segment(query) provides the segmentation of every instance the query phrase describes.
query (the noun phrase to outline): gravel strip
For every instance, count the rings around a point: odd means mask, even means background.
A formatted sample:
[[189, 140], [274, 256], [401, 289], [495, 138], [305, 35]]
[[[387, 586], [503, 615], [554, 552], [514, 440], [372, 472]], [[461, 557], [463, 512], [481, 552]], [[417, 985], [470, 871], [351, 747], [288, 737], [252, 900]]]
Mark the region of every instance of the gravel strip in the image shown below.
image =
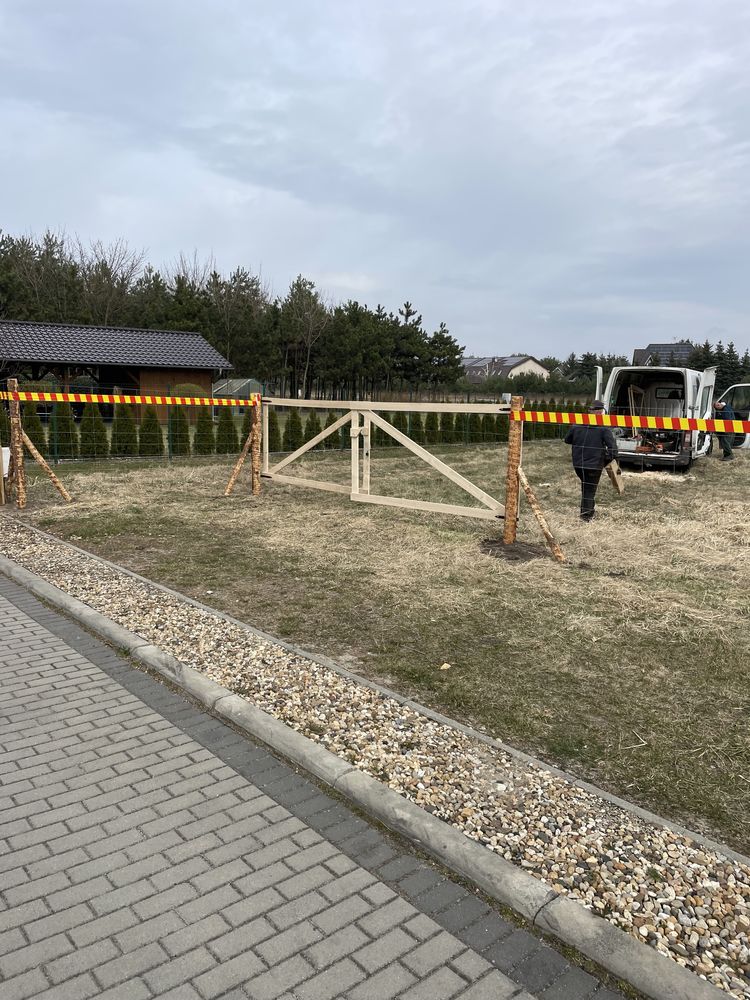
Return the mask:
[[750, 1000], [750, 867], [712, 852], [685, 837], [645, 821], [543, 769], [523, 763], [452, 728], [437, 723], [371, 689], [86, 556], [72, 560], [69, 547], [46, 540], [7, 518], [0, 518], [1, 553], [292, 727], [548, 884], [737, 998]]

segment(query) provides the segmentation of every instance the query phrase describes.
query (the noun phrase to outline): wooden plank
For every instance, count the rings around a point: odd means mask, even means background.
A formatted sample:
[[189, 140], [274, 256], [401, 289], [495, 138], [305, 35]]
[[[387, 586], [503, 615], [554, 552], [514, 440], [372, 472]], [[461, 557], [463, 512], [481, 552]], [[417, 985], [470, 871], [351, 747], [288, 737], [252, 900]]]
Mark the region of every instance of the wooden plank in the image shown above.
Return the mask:
[[263, 477], [273, 481], [288, 485], [297, 485], [309, 488], [319, 489], [325, 491], [345, 494], [349, 495], [351, 487], [338, 484], [322, 481], [313, 480], [300, 477], [289, 476], [282, 474], [269, 473]]
[[260, 496], [261, 488], [261, 414], [257, 406], [253, 410], [251, 429], [251, 491], [253, 496]]
[[351, 411], [351, 429], [350, 433], [351, 445], [351, 494], [359, 494], [360, 489], [359, 482], [359, 453], [360, 415], [359, 411]]
[[561, 548], [550, 529], [537, 498], [532, 489], [522, 468], [518, 467], [518, 477], [526, 495], [529, 503], [555, 559], [561, 563], [565, 562], [565, 558]]
[[261, 469], [263, 474], [268, 473], [269, 469], [269, 408], [261, 403], [262, 417], [262, 464]]
[[365, 412], [363, 415], [363, 428], [362, 435], [363, 439], [362, 474], [362, 492], [366, 494], [370, 494], [371, 474], [371, 422], [369, 414]]
[[495, 520], [503, 516], [498, 513], [482, 508], [473, 508], [463, 506], [393, 497], [359, 493], [350, 495], [350, 499], [356, 502], [367, 503], [392, 507], [415, 511], [422, 511], [463, 516], [487, 520]]
[[328, 436], [336, 431], [351, 419], [352, 413], [347, 413], [332, 424], [324, 429], [309, 441], [277, 463], [273, 468], [264, 470], [264, 472], [269, 472], [275, 474], [302, 455], [313, 448]]
[[377, 414], [372, 412], [371, 420], [401, 444], [451, 481], [492, 510], [503, 514], [504, 508], [500, 502], [481, 489], [398, 430]]
[[[520, 466], [523, 434], [523, 421], [510, 419], [509, 424], [508, 450], [505, 505], [506, 515], [503, 534], [503, 542], [508, 545], [516, 541], [518, 512], [519, 488], [519, 478], [518, 471]], [[513, 396], [511, 402], [512, 412], [519, 412], [523, 407], [523, 396]]]
[[495, 414], [509, 412], [510, 406], [504, 403], [485, 403], [465, 404], [428, 402], [424, 403], [385, 401], [375, 402], [359, 400], [328, 400], [296, 399], [281, 397], [263, 397], [263, 403], [280, 406], [306, 409], [349, 410], [384, 412], [414, 412], [425, 413], [434, 412]]
[[625, 490], [622, 471], [616, 459], [612, 459], [604, 468], [616, 492], [621, 496]]

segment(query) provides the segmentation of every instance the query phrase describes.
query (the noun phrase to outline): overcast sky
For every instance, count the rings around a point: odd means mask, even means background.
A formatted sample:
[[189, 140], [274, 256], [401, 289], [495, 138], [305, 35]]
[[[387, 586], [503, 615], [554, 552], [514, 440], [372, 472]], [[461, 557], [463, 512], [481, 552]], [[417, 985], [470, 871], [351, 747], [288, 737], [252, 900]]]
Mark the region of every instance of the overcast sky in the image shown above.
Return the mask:
[[159, 267], [183, 251], [214, 256], [222, 271], [243, 263], [281, 294], [299, 271], [335, 300], [351, 297], [393, 310], [409, 298], [433, 330], [442, 319], [470, 353], [565, 355], [574, 350], [629, 351], [652, 340], [732, 338], [741, 350], [750, 345], [750, 4], [745, 0], [462, 0], [264, 0], [0, 0], [1, 228], [15, 234], [54, 228], [85, 239], [124, 237]]

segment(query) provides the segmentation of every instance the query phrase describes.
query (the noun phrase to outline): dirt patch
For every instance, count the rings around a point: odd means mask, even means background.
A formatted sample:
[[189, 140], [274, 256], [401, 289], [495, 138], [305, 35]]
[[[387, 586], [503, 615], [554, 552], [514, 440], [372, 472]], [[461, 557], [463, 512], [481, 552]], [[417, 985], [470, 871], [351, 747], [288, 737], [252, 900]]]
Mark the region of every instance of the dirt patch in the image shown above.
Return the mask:
[[549, 550], [543, 546], [519, 541], [509, 544], [497, 539], [483, 539], [480, 543], [480, 551], [487, 555], [500, 559], [512, 562], [526, 562], [540, 558], [550, 558]]

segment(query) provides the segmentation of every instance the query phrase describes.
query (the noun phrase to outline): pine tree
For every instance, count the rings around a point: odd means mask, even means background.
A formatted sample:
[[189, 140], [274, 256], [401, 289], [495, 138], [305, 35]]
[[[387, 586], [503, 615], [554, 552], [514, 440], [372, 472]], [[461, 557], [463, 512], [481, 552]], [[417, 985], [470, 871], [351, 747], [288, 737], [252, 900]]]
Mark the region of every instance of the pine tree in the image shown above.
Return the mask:
[[37, 404], [33, 401], [24, 403], [23, 407], [22, 426], [24, 431], [42, 455], [47, 455], [47, 444], [45, 432], [37, 411]]
[[469, 416], [469, 439], [471, 443], [481, 443], [482, 439], [482, 430], [481, 415], [477, 413], [471, 413]]
[[741, 362], [742, 370], [741, 381], [746, 382], [750, 381], [750, 350], [745, 349]]
[[138, 438], [138, 452], [140, 456], [162, 456], [164, 449], [163, 435], [155, 406], [148, 406], [144, 407]]
[[54, 459], [69, 458], [76, 458], [79, 450], [78, 433], [70, 404], [66, 402], [60, 402], [55, 404], [52, 416], [49, 435], [49, 443], [50, 453]]
[[439, 429], [440, 441], [445, 444], [452, 444], [455, 440], [455, 423], [454, 414], [450, 412], [444, 412], [440, 414]]
[[409, 430], [409, 437], [418, 444], [423, 445], [425, 442], [425, 430], [420, 412], [410, 413], [408, 422]]
[[171, 456], [190, 456], [190, 437], [188, 421], [183, 406], [176, 405], [170, 407], [168, 431], [170, 446]]
[[[335, 432], [333, 432], [326, 437], [323, 442], [324, 449], [333, 450], [338, 448], [339, 446], [340, 435]], [[331, 426], [338, 418], [337, 412], [332, 410], [328, 412], [326, 421], [324, 426], [327, 428]]]
[[80, 425], [80, 454], [82, 458], [100, 458], [107, 457], [109, 448], [106, 430], [98, 404], [92, 402], [85, 404]]
[[486, 443], [494, 442], [496, 439], [496, 435], [495, 416], [492, 414], [485, 414], [482, 418], [482, 440]]
[[214, 453], [216, 449], [216, 445], [213, 416], [213, 408], [206, 406], [199, 406], [198, 411], [195, 433], [193, 443], [193, 451], [195, 455], [209, 455]]
[[[319, 417], [316, 409], [313, 409], [306, 420], [304, 428], [304, 443], [306, 443], [322, 431], [322, 429]], [[314, 447], [319, 448], [323, 446], [319, 444]]]
[[110, 452], [112, 456], [130, 457], [138, 454], [138, 442], [137, 431], [131, 404], [119, 403], [115, 407], [115, 412], [112, 427], [110, 446]]
[[274, 408], [269, 410], [268, 423], [268, 449], [270, 453], [277, 453], [282, 451], [282, 445], [279, 425], [278, 414]]
[[238, 437], [233, 415], [232, 408], [228, 407], [221, 407], [216, 432], [216, 450], [218, 454], [233, 454], [239, 451]]
[[288, 452], [296, 451], [303, 443], [303, 429], [300, 414], [298, 408], [292, 407], [286, 421], [283, 439], [283, 451]]
[[[441, 433], [438, 415], [436, 412], [432, 411], [427, 413], [424, 426], [424, 434], [426, 445], [432, 445], [437, 444], [441, 439]], [[440, 416], [445, 416], [445, 413]]]

